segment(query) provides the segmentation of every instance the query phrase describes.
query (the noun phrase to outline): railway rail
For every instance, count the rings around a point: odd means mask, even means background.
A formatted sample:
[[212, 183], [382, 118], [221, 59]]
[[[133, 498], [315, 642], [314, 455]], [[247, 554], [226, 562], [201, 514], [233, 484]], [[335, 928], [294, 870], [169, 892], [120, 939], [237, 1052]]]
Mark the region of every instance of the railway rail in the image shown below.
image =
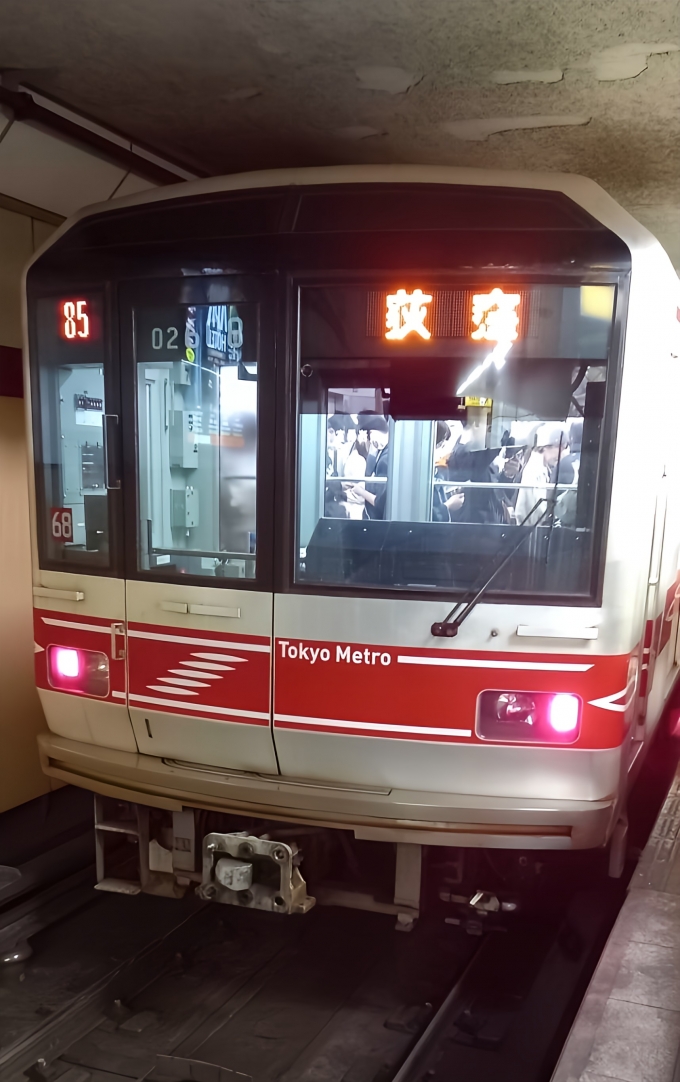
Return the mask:
[[[474, 1080], [522, 1078], [524, 1082], [548, 1078], [564, 1033], [621, 900], [610, 885], [575, 893], [559, 914], [514, 916], [499, 931], [476, 937], [438, 917], [424, 921], [409, 934], [398, 934], [390, 916], [321, 907], [302, 919], [266, 918], [250, 911], [193, 901], [180, 912], [163, 899], [148, 899], [163, 920], [173, 911], [175, 924], [97, 980], [0, 1049], [0, 1076], [4, 1082], [142, 1082], [369, 1082], [414, 1082], [421, 1079]], [[114, 904], [133, 918], [132, 898], [108, 897], [102, 915]], [[0, 974], [6, 991], [21, 965]], [[40, 962], [28, 974], [28, 980], [40, 980]]]

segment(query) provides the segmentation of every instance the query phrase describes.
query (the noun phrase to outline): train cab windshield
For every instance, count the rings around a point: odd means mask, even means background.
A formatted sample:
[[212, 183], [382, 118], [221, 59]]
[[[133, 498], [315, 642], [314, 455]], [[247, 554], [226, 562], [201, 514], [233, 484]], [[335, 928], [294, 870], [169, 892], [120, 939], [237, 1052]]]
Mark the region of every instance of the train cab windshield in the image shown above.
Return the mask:
[[492, 594], [591, 596], [599, 541], [598, 491], [602, 492], [603, 432], [616, 287], [609, 285], [482, 285], [465, 289], [407, 281], [380, 288], [351, 285], [307, 286], [300, 289], [296, 582], [337, 588], [410, 591], [475, 590], [524, 534], [526, 539], [495, 582]]
[[[262, 543], [270, 534], [273, 485], [291, 493], [294, 590], [465, 593], [477, 590], [512, 550], [513, 556], [494, 579], [489, 597], [592, 599], [597, 595], [613, 444], [611, 435], [617, 350], [612, 346], [617, 286], [603, 282], [451, 284], [441, 280], [306, 281], [297, 287], [296, 396], [288, 415], [293, 431], [273, 422], [275, 307], [266, 275], [194, 285], [133, 284], [121, 294], [122, 357], [128, 360], [121, 391], [114, 372], [111, 321], [103, 291], [38, 298], [36, 306], [37, 380], [37, 475], [40, 543], [51, 568], [109, 572], [117, 566], [114, 544], [124, 494], [127, 573], [155, 579], [234, 579], [258, 589], [268, 574]], [[296, 436], [295, 462], [285, 455]]]

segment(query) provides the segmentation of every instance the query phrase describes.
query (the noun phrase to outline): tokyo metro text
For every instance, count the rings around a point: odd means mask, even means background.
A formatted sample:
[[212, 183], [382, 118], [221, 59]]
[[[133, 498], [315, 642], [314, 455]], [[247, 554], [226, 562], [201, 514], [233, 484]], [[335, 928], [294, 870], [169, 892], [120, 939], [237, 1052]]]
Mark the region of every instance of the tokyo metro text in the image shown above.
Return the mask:
[[319, 662], [326, 663], [330, 662], [374, 666], [381, 665], [385, 667], [392, 663], [392, 658], [389, 652], [382, 650], [377, 650], [366, 647], [359, 649], [355, 648], [350, 644], [341, 644], [337, 643], [327, 647], [321, 647], [308, 645], [299, 640], [295, 642], [279, 639], [277, 643], [281, 658], [303, 661], [313, 665]]

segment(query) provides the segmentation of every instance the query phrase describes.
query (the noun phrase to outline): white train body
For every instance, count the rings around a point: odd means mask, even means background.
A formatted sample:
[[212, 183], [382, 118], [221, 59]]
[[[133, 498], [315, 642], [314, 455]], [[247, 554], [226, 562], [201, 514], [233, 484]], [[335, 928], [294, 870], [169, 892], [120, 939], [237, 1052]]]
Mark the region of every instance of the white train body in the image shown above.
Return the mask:
[[[270, 172], [195, 182], [85, 210], [55, 233], [27, 271], [27, 351], [35, 458], [33, 550], [37, 681], [50, 732], [39, 740], [46, 773], [104, 796], [176, 812], [192, 809], [349, 830], [359, 839], [458, 847], [564, 849], [603, 846], [625, 812], [626, 791], [678, 675], [679, 449], [676, 431], [680, 333], [678, 280], [661, 245], [596, 185], [579, 176], [384, 166]], [[471, 297], [495, 288], [518, 295], [519, 331], [502, 370], [457, 393], [463, 434], [486, 429], [486, 449], [513, 431], [527, 470], [538, 425], [562, 424], [565, 444], [576, 420], [590, 434], [590, 481], [581, 455], [578, 523], [570, 530], [554, 516], [568, 485], [548, 489], [545, 517], [499, 576], [451, 637], [431, 633], [455, 604], [483, 585], [506, 550], [460, 517], [434, 523], [433, 445], [436, 420], [449, 421], [449, 445], [455, 439], [453, 410], [426, 404], [442, 394], [445, 363], [464, 376], [493, 346], [471, 338]], [[344, 482], [326, 443], [326, 420], [335, 412], [351, 417], [355, 435], [363, 408], [378, 416], [382, 402], [391, 455], [387, 481], [373, 483], [373, 499], [388, 491], [381, 523], [345, 506], [357, 477]], [[387, 341], [385, 304], [400, 288], [434, 297], [414, 333]], [[497, 699], [484, 694], [531, 696], [535, 716], [503, 724]], [[471, 502], [484, 486], [449, 471], [440, 488]], [[549, 729], [554, 695], [577, 720]], [[437, 527], [468, 547], [454, 559], [455, 539], [431, 556]], [[374, 191], [397, 217], [371, 225]], [[497, 382], [514, 366], [530, 373], [508, 392]], [[507, 546], [520, 528], [509, 510], [507, 527], [492, 525]], [[264, 226], [269, 200], [278, 206], [277, 226]], [[416, 365], [435, 380], [428, 392]], [[331, 491], [343, 513], [325, 505]]]

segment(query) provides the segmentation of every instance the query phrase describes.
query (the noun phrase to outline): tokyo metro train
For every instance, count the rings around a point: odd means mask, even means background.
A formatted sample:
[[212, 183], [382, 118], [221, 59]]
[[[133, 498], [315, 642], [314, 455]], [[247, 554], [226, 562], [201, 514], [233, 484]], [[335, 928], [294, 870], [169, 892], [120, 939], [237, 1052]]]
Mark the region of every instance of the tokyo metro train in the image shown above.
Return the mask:
[[[610, 850], [616, 866], [625, 837], [627, 793], [678, 675], [679, 507], [680, 295], [677, 277], [661, 245], [596, 184], [580, 176], [413, 166], [360, 166], [271, 171], [191, 182], [85, 209], [64, 224], [32, 260], [25, 277], [28, 408], [33, 437], [32, 485], [36, 679], [50, 732], [39, 739], [45, 773], [94, 792], [99, 888], [177, 896], [194, 889], [207, 899], [282, 913], [304, 913], [316, 900], [393, 912], [405, 927], [420, 913], [423, 872], [432, 851], [455, 865], [483, 851]], [[382, 869], [375, 890], [363, 887], [365, 869]]]

